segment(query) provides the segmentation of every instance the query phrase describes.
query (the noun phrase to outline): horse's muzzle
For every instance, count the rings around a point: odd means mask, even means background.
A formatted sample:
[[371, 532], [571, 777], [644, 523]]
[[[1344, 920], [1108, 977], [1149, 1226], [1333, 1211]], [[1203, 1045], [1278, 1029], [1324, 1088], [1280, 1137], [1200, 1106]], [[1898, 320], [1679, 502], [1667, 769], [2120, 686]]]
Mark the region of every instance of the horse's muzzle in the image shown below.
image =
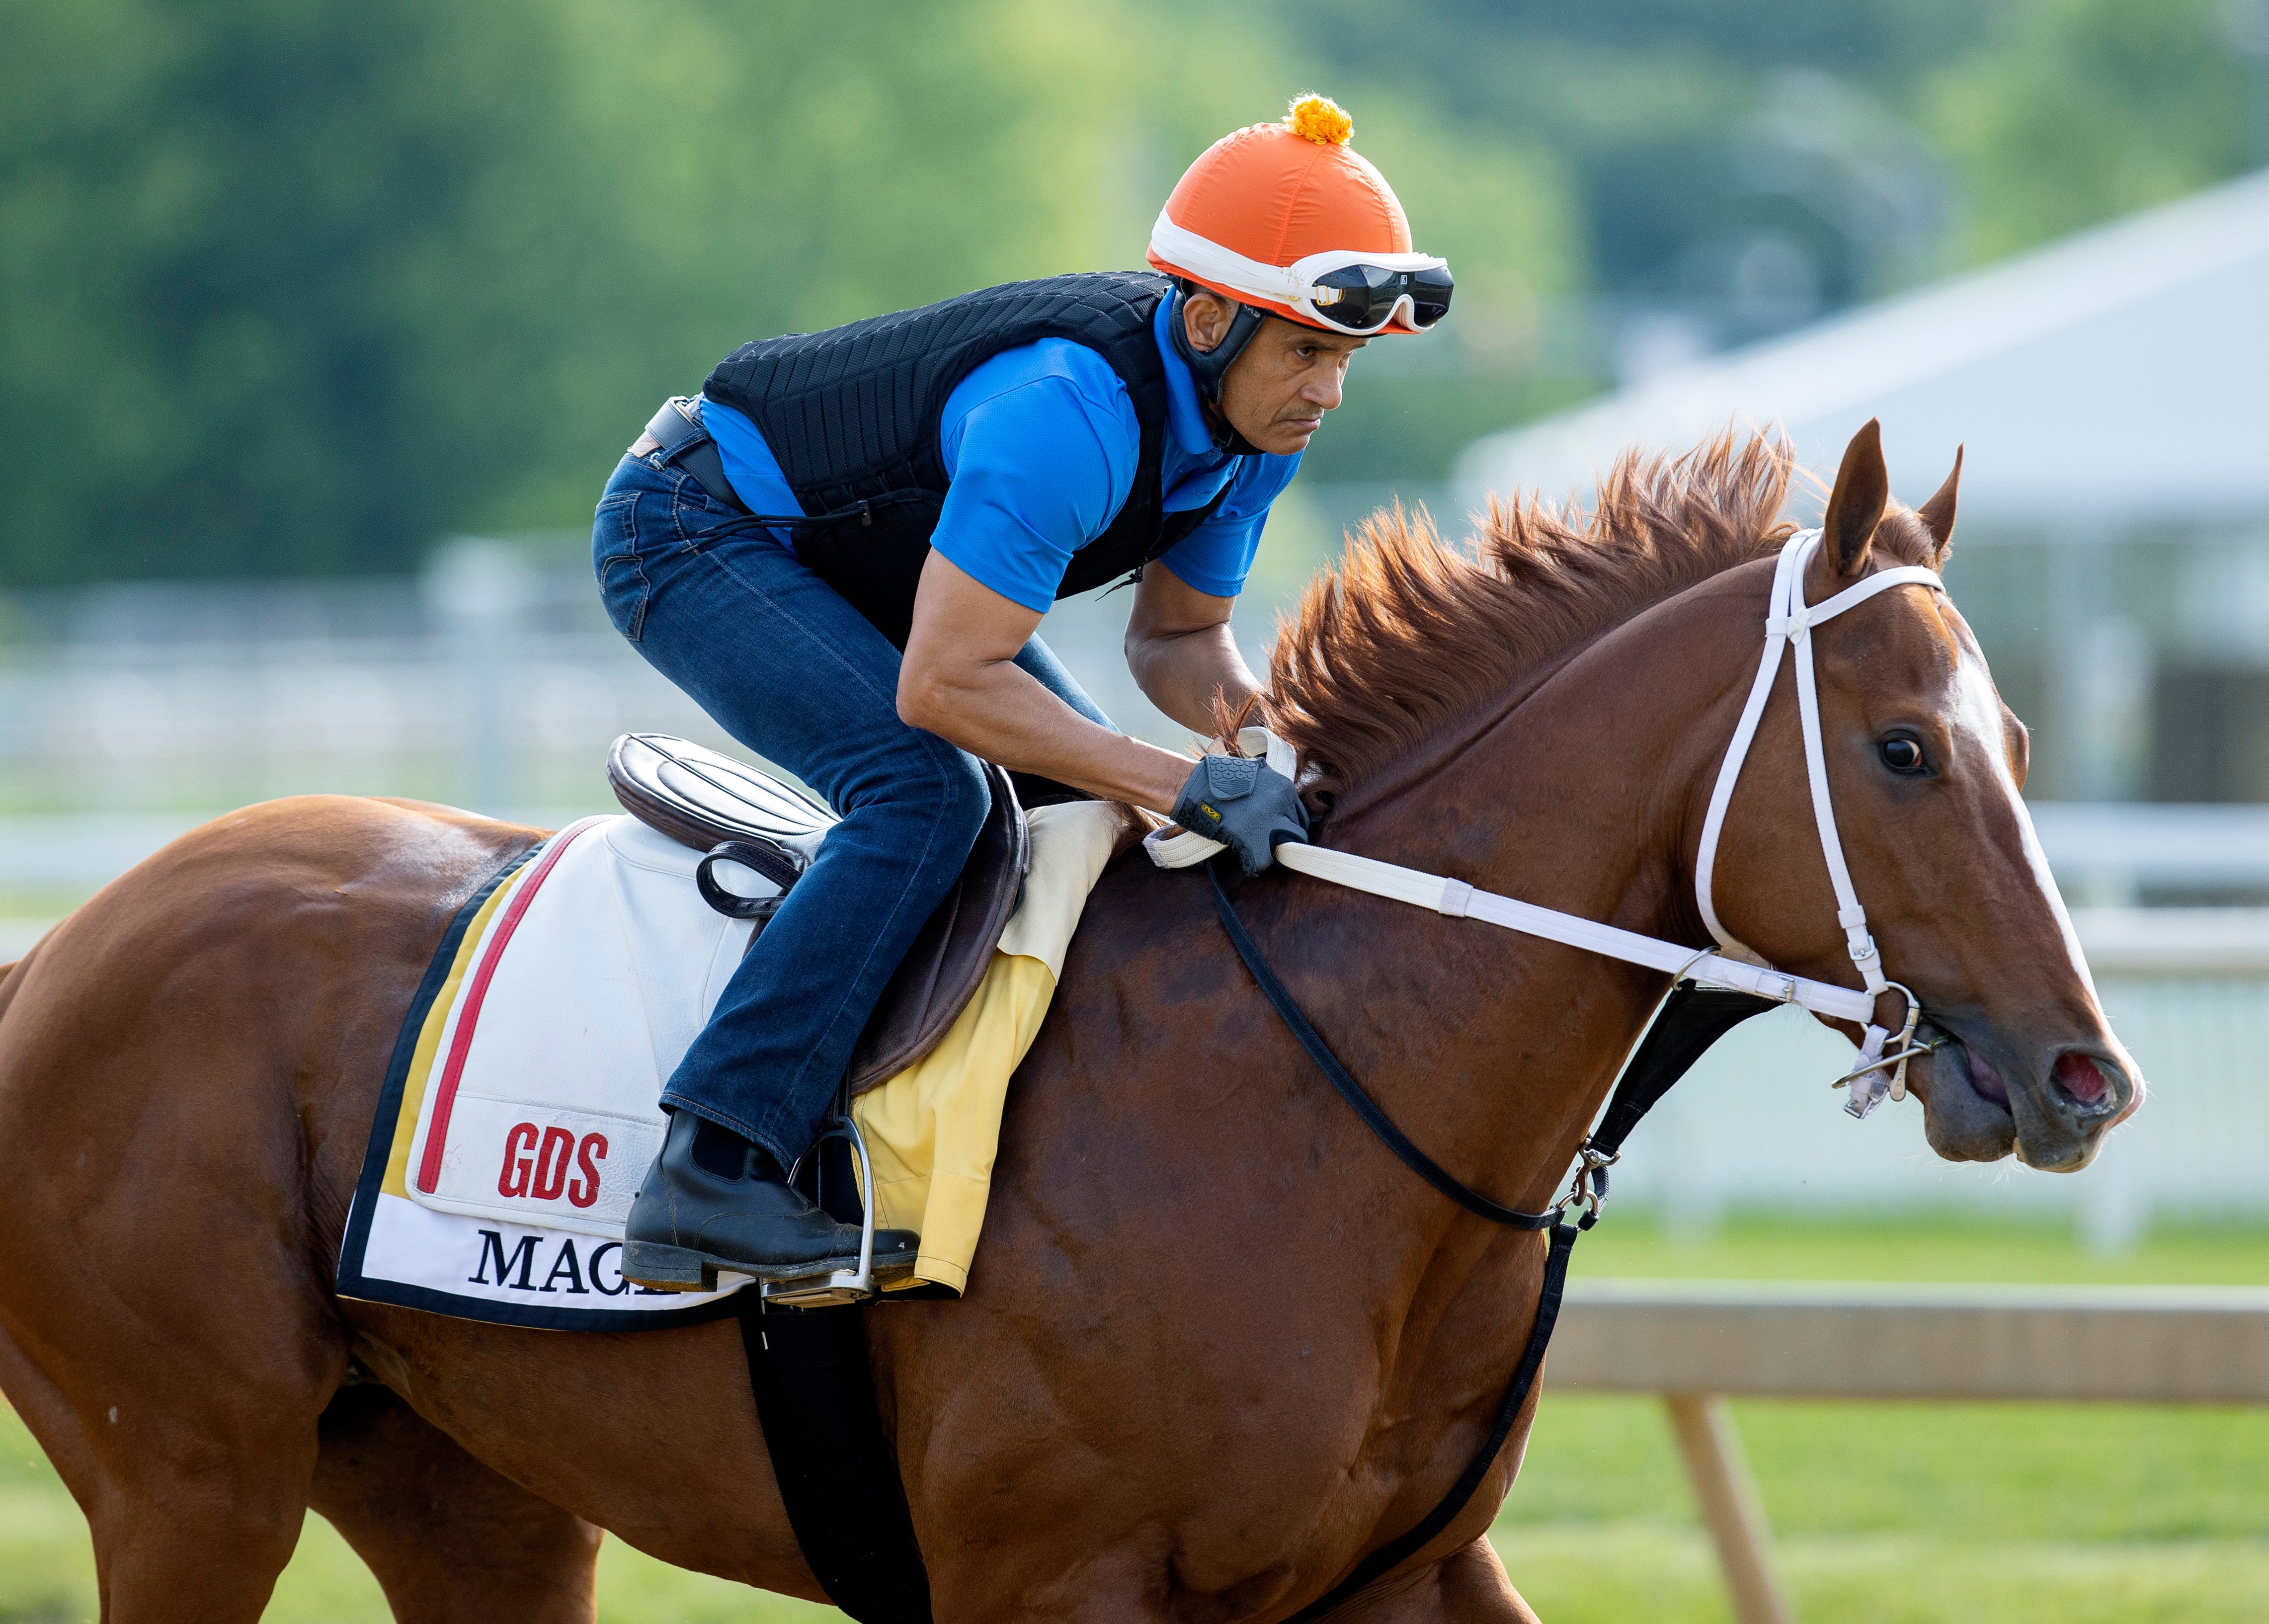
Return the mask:
[[2132, 1111], [2141, 1092], [2125, 1059], [2097, 1042], [2019, 1041], [1990, 1029], [1942, 1031], [1949, 1040], [1916, 1067], [1911, 1086], [1925, 1103], [1926, 1138], [1934, 1152], [1950, 1161], [1991, 1161], [2013, 1154], [2030, 1167], [2054, 1171], [2076, 1171], [2092, 1161], [2107, 1130]]

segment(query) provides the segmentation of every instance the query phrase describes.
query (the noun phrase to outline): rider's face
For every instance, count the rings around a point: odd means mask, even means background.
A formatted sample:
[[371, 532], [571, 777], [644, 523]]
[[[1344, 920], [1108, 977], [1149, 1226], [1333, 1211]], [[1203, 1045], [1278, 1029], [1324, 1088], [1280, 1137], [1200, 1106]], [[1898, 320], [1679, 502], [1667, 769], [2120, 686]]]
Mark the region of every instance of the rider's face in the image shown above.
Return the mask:
[[[1326, 412], [1340, 405], [1346, 371], [1352, 354], [1368, 342], [1363, 337], [1329, 332], [1273, 317], [1267, 318], [1222, 380], [1221, 413], [1249, 442], [1265, 453], [1290, 455], [1304, 450]], [[1193, 346], [1206, 351], [1225, 336], [1232, 313], [1223, 300], [1200, 295], [1186, 300], [1186, 317]]]

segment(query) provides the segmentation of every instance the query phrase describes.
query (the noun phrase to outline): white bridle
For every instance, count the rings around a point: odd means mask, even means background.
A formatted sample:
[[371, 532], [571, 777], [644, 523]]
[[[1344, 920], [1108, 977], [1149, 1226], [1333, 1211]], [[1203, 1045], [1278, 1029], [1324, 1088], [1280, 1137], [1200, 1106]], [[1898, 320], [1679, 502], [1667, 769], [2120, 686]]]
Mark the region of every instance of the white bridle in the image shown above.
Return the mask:
[[[1846, 1111], [1863, 1118], [1885, 1095], [1903, 1099], [1906, 1063], [1928, 1048], [1912, 1042], [1921, 1008], [1910, 989], [1886, 978], [1841, 849], [1826, 769], [1810, 630], [1891, 587], [1915, 584], [1943, 591], [1941, 578], [1926, 567], [1900, 566], [1880, 572], [1814, 607], [1803, 602], [1805, 571], [1822, 542], [1816, 528], [1792, 535], [1777, 559], [1761, 664], [1713, 787], [1696, 860], [1696, 897], [1703, 919], [1720, 949], [1715, 952], [1689, 948], [1477, 890], [1467, 883], [1339, 851], [1291, 842], [1276, 848], [1277, 861], [1293, 871], [1457, 917], [1471, 918], [1716, 986], [1798, 1005], [1812, 1012], [1865, 1026], [1859, 1066], [1837, 1082], [1851, 1084]], [[1865, 985], [1862, 992], [1777, 971], [1725, 930], [1711, 897], [1715, 860], [1726, 810], [1754, 740], [1786, 648], [1793, 647], [1800, 717], [1814, 816], [1850, 955]], [[1206, 860], [1226, 848], [1196, 833], [1158, 830], [1143, 843], [1153, 863], [1179, 868]], [[1266, 757], [1271, 768], [1295, 778], [1299, 766], [1290, 746], [1264, 728], [1246, 728], [1237, 741], [1242, 754]], [[1907, 1001], [1896, 1051], [1884, 1052], [1892, 1030], [1874, 1022], [1878, 995], [1896, 989]]]

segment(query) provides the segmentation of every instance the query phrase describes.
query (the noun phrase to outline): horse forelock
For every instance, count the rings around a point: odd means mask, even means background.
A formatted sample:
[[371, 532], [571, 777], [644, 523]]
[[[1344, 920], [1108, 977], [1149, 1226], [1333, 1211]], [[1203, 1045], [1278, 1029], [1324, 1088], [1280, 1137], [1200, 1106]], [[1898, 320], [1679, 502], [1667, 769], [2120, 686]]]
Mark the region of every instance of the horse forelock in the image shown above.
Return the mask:
[[1940, 548], [1918, 513], [1895, 501], [1887, 510], [1872, 539], [1873, 550], [1887, 565], [1918, 565], [1941, 571], [1949, 548]]
[[1358, 526], [1341, 560], [1309, 585], [1296, 612], [1282, 623], [1272, 656], [1272, 687], [1261, 702], [1270, 726], [1319, 771], [1325, 787], [1341, 789], [1371, 777], [1511, 688], [1540, 665], [1722, 572], [1773, 553], [1795, 528], [1779, 516], [1798, 469], [1785, 435], [1740, 436], [1729, 428], [1679, 458], [1630, 449], [1602, 476], [1593, 508], [1554, 505], [1528, 491], [1491, 500], [1475, 534], [1462, 545], [1444, 542], [1426, 510], [1380, 509]]

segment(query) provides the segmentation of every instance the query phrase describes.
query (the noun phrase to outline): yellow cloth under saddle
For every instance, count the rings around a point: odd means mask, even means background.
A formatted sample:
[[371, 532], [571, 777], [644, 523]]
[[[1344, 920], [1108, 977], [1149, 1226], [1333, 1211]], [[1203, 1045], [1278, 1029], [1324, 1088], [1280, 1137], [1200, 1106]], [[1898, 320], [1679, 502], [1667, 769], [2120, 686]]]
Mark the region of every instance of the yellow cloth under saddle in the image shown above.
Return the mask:
[[985, 1217], [1009, 1081], [1038, 1034], [1062, 972], [1064, 957], [1089, 895], [1127, 827], [1127, 810], [1112, 803], [1088, 801], [1036, 808], [1029, 814], [1032, 855], [1021, 898], [976, 994], [939, 1045], [920, 1063], [857, 1097], [852, 1111], [875, 1163], [876, 1225], [918, 1231], [922, 1241], [912, 1284], [929, 1281], [963, 1291]]

